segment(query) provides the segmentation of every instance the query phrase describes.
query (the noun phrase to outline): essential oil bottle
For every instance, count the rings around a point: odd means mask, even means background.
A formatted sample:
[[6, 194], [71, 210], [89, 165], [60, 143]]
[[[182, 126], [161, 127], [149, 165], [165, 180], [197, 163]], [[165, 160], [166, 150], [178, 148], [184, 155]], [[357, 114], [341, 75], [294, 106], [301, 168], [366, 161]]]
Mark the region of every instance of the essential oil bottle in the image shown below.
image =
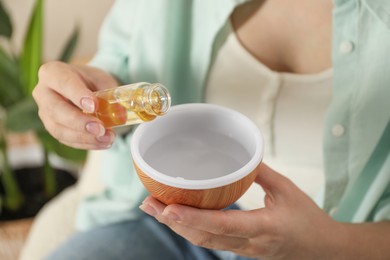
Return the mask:
[[141, 82], [108, 89], [101, 90], [94, 92], [93, 96], [96, 108], [93, 114], [102, 121], [105, 127], [110, 128], [141, 123], [153, 120], [158, 116], [164, 115], [169, 110], [171, 103], [171, 98], [169, 92], [166, 87], [158, 83], [153, 84], [145, 82]]

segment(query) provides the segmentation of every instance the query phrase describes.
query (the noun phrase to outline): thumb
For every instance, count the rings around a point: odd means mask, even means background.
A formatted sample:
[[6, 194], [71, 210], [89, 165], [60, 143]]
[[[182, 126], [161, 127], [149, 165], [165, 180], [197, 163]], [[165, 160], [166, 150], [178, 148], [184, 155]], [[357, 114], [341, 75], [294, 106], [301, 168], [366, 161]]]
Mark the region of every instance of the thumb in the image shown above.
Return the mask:
[[283, 200], [290, 195], [295, 186], [289, 179], [277, 172], [272, 169], [262, 162], [257, 168], [257, 174], [255, 182], [260, 185], [272, 201], [277, 201], [283, 198]]

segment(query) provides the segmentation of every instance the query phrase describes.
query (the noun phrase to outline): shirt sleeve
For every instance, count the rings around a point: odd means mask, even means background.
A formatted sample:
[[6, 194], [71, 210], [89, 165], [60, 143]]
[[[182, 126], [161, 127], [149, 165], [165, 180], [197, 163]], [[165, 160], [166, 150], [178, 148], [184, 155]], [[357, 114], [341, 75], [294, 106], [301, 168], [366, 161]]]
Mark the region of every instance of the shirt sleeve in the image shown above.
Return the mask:
[[[374, 209], [372, 214], [373, 216], [373, 221], [377, 222], [384, 221], [390, 221], [390, 184], [389, 184], [381, 199], [379, 201], [377, 205]], [[390, 171], [389, 169], [389, 173], [390, 175]]]
[[128, 69], [128, 59], [130, 58], [129, 47], [133, 26], [131, 26], [135, 17], [132, 13], [136, 13], [137, 5], [137, 1], [121, 0], [116, 0], [104, 21], [100, 30], [99, 36], [98, 51], [90, 62], [89, 65], [99, 68], [113, 75], [120, 81], [127, 84], [129, 82]]
[[131, 157], [130, 146], [131, 134], [128, 134], [125, 138], [117, 136], [116, 140], [111, 148], [102, 152], [102, 160], [98, 162], [99, 176], [105, 188], [103, 192], [84, 198], [79, 206], [76, 219], [76, 229], [83, 231], [97, 227], [119, 222], [137, 219], [141, 216], [141, 212], [138, 207], [148, 194], [138, 177], [133, 165]]
[[[145, 189], [139, 179], [132, 163], [130, 148], [131, 133], [125, 137], [118, 136], [110, 149], [102, 151], [101, 161], [97, 162], [99, 171], [98, 175], [101, 179], [104, 188], [103, 192], [83, 198], [79, 206], [76, 218], [76, 228], [79, 230], [86, 230], [105, 225], [138, 218], [141, 212], [138, 207], [147, 194]], [[116, 0], [104, 21], [101, 28], [99, 39], [98, 50], [89, 65], [99, 68], [111, 74], [124, 84], [130, 81], [128, 63], [130, 56], [129, 46], [133, 29], [132, 22], [137, 14], [138, 5], [140, 1], [126, 0]]]

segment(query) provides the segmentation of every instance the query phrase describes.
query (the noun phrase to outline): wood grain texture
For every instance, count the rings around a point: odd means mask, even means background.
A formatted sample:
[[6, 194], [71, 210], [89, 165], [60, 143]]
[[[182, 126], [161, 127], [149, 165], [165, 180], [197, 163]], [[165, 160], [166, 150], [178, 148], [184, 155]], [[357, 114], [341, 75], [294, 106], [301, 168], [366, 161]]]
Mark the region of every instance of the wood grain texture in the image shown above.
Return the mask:
[[138, 175], [145, 188], [150, 192], [151, 196], [168, 205], [171, 204], [181, 204], [204, 209], [222, 209], [230, 205], [239, 199], [247, 190], [253, 182], [256, 176], [256, 171], [252, 172], [242, 179], [228, 185], [216, 188], [199, 190], [182, 189], [165, 185], [156, 181], [148, 176], [138, 168], [136, 164], [134, 163], [135, 168]]

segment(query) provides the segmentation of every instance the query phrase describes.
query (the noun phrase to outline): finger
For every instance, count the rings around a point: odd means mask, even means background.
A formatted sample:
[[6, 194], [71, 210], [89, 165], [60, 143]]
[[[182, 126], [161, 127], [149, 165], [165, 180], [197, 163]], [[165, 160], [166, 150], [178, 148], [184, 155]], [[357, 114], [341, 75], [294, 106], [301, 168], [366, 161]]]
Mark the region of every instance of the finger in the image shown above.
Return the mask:
[[[46, 126], [51, 121], [52, 121], [70, 128], [77, 131], [84, 131], [86, 130], [93, 134], [97, 136], [101, 136], [105, 134], [105, 129], [102, 123], [96, 118], [90, 115], [85, 114], [78, 108], [71, 104], [65, 100], [58, 94], [52, 91], [47, 91], [44, 100], [37, 100], [39, 107], [39, 115], [42, 120]], [[91, 126], [92, 122], [96, 127], [88, 127], [88, 123]]]
[[198, 246], [221, 250], [239, 251], [243, 249], [248, 243], [248, 239], [246, 238], [222, 235], [215, 234], [207, 231], [197, 229], [196, 227], [188, 226], [185, 225], [184, 222], [178, 222], [174, 220], [170, 217], [164, 214], [165, 210], [168, 206], [149, 196], [144, 201], [140, 207], [143, 211], [150, 215], [154, 216], [159, 221], [164, 224], [165, 224], [178, 234], [182, 236], [192, 243]]
[[[79, 131], [75, 130], [54, 122], [50, 120], [46, 125], [47, 131], [56, 139], [62, 143], [76, 143], [93, 145], [98, 146], [106, 147], [110, 145], [114, 142], [116, 136], [114, 131], [108, 129], [103, 136], [97, 136], [92, 133], [85, 131], [87, 130]], [[87, 127], [88, 126], [95, 123], [87, 123]], [[93, 130], [96, 131], [98, 130]]]
[[223, 235], [235, 237], [247, 238], [255, 236], [261, 227], [261, 225], [254, 229], [253, 226], [248, 223], [259, 222], [261, 221], [260, 209], [255, 211], [227, 210], [225, 211], [215, 210], [209, 210], [199, 209], [182, 205], [174, 204], [162, 208], [159, 202], [153, 199], [149, 198], [144, 201], [145, 204], [150, 206], [157, 210], [157, 215], [161, 215], [181, 224], [181, 225], [212, 233], [216, 235]]
[[[65, 100], [56, 93], [49, 91], [46, 94], [44, 99], [37, 101], [39, 105], [40, 109], [39, 108], [40, 117], [45, 120], [49, 119], [56, 122], [69, 127], [75, 130], [81, 131], [85, 130], [85, 127], [88, 122], [94, 122], [99, 123], [103, 126], [98, 119], [90, 115], [84, 113], [77, 107], [76, 107]], [[104, 135], [104, 127], [103, 131], [100, 135]]]
[[87, 150], [99, 150], [108, 149], [113, 145], [111, 144], [101, 144], [103, 143], [94, 144], [76, 143], [64, 142], [60, 142], [65, 145], [76, 149]]
[[255, 182], [261, 186], [272, 201], [285, 201], [291, 194], [292, 190], [296, 189], [296, 185], [292, 183], [292, 181], [272, 169], [262, 162], [257, 168], [258, 173], [256, 177]]
[[147, 212], [146, 213], [154, 217], [155, 217], [158, 215], [162, 214], [167, 205], [150, 196], [148, 196], [142, 203], [142, 204], [140, 207], [141, 209], [145, 211], [144, 208], [141, 207], [142, 205], [147, 206], [149, 207]]
[[82, 108], [80, 101], [82, 97], [87, 97], [92, 95], [92, 91], [93, 87], [84, 80], [78, 72], [69, 65], [61, 62], [51, 62], [45, 64], [40, 67], [39, 71], [39, 75], [40, 83], [52, 89], [56, 92], [70, 100], [73, 104], [81, 108]]
[[235, 252], [240, 251], [244, 251], [247, 246], [249, 241], [247, 238], [237, 237], [231, 236], [219, 235], [203, 230], [199, 230], [194, 227], [184, 225], [184, 224], [173, 221], [169, 218], [163, 215], [158, 215], [157, 218], [161, 223], [165, 224], [171, 228], [175, 232], [189, 241], [193, 244], [198, 246], [212, 249], [223, 250], [227, 250]]

